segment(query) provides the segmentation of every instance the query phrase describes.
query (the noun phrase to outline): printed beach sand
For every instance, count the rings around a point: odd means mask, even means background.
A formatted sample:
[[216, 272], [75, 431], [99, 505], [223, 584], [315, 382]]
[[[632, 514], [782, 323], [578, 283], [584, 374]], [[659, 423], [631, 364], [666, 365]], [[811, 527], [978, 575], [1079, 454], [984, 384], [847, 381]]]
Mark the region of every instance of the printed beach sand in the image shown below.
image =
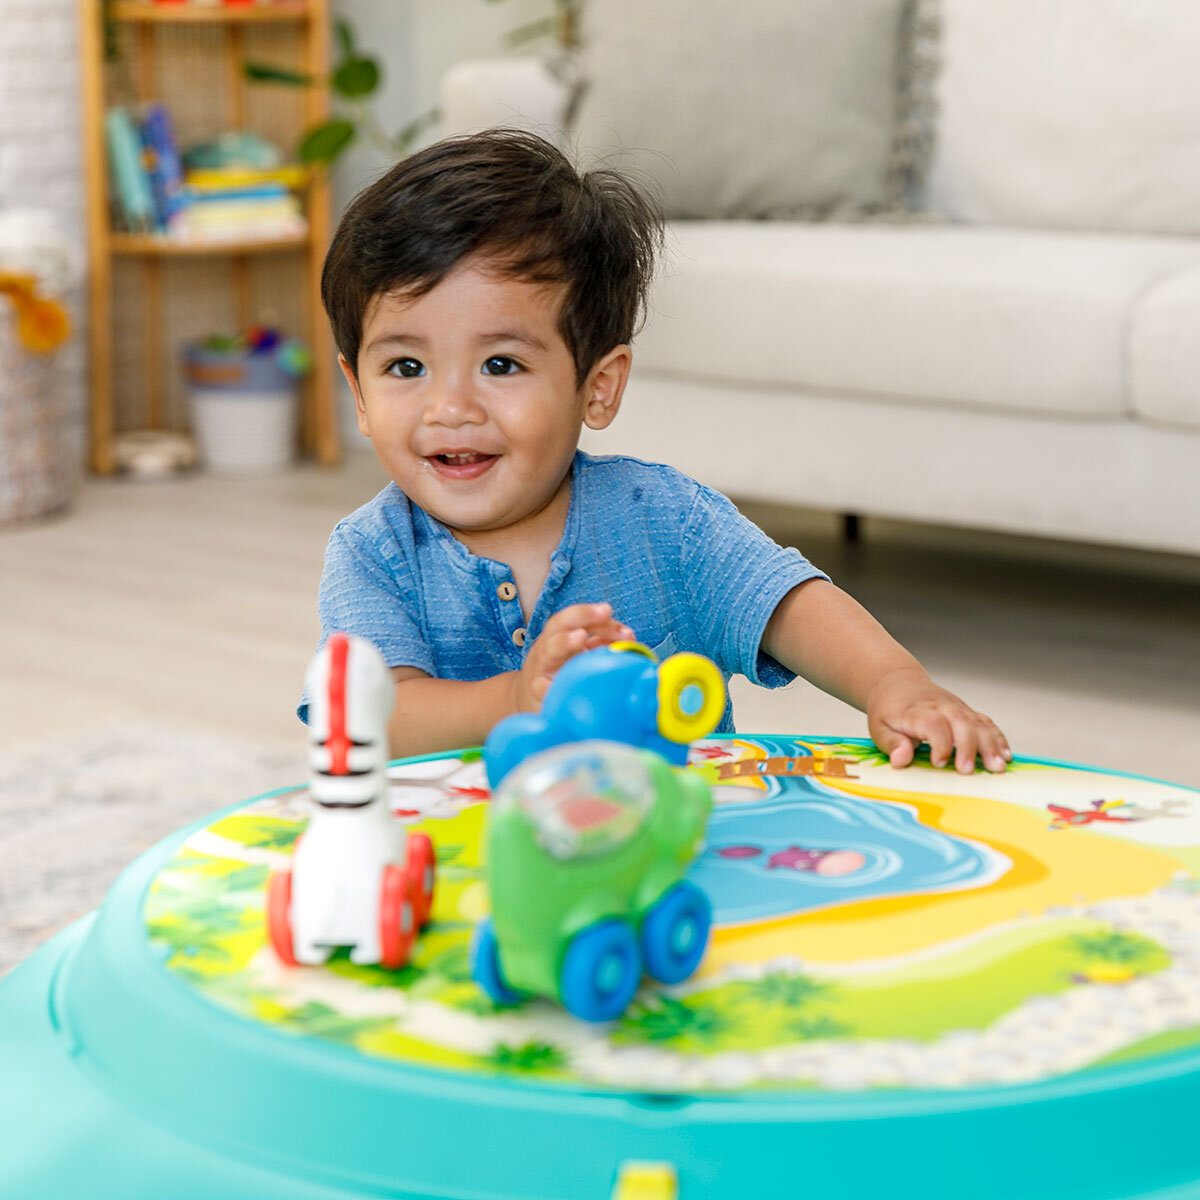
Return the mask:
[[1003, 776], [961, 776], [923, 764], [895, 773], [865, 741], [751, 737], [709, 740], [693, 747], [692, 764], [714, 784], [716, 807], [693, 877], [712, 897], [717, 925], [702, 970], [679, 988], [646, 985], [625, 1017], [609, 1026], [586, 1026], [543, 1001], [497, 1010], [469, 978], [467, 950], [472, 926], [488, 909], [480, 851], [488, 795], [477, 753], [392, 766], [390, 799], [399, 819], [429, 833], [438, 847], [439, 880], [433, 920], [408, 968], [396, 973], [352, 965], [343, 955], [321, 968], [283, 968], [266, 945], [262, 909], [267, 873], [288, 865], [291, 845], [306, 821], [303, 789], [256, 801], [189, 837], [158, 875], [146, 899], [147, 934], [170, 970], [217, 1004], [286, 1032], [383, 1059], [579, 1086], [678, 1092], [713, 1090], [979, 1086], [1034, 1081], [1096, 1065], [1200, 1046], [1200, 807], [1191, 789], [1071, 766], [1019, 762]]

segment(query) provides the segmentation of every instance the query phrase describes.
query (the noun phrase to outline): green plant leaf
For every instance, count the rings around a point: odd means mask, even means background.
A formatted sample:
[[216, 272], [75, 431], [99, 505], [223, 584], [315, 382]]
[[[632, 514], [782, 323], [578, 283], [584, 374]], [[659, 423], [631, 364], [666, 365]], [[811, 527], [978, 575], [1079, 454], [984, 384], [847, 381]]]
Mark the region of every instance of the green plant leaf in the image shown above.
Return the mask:
[[377, 88], [380, 78], [380, 70], [376, 60], [365, 57], [350, 57], [340, 64], [334, 72], [331, 80], [334, 90], [344, 97], [355, 99], [370, 95]]
[[305, 163], [331, 162], [352, 143], [356, 134], [355, 125], [343, 118], [334, 118], [323, 124], [310, 129], [303, 138], [298, 151], [301, 161]]
[[315, 78], [309, 74], [256, 61], [245, 61], [243, 65], [243, 73], [251, 82], [284, 84], [289, 86], [302, 87], [311, 85]]
[[558, 22], [556, 18], [552, 17], [535, 20], [510, 31], [504, 35], [504, 45], [509, 49], [517, 49], [540, 38], [555, 35], [558, 29]]
[[354, 56], [354, 41], [352, 28], [348, 22], [343, 19], [338, 19], [334, 24], [334, 30], [343, 55], [348, 58]]

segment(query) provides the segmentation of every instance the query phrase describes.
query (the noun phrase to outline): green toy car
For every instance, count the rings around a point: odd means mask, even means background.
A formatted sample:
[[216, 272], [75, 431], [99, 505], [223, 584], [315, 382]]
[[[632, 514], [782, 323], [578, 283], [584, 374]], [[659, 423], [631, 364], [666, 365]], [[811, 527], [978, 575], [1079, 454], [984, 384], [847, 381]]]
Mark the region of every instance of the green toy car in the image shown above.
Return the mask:
[[505, 778], [491, 805], [487, 835], [487, 864], [492, 916], [477, 926], [471, 950], [472, 975], [496, 1004], [511, 1004], [530, 994], [557, 999], [573, 1015], [592, 1022], [616, 1019], [626, 1010], [644, 973], [666, 984], [679, 983], [696, 971], [706, 948], [711, 919], [709, 898], [683, 876], [701, 848], [712, 801], [708, 786], [699, 775], [674, 769], [658, 754], [612, 742], [592, 740], [555, 747], [534, 755]]

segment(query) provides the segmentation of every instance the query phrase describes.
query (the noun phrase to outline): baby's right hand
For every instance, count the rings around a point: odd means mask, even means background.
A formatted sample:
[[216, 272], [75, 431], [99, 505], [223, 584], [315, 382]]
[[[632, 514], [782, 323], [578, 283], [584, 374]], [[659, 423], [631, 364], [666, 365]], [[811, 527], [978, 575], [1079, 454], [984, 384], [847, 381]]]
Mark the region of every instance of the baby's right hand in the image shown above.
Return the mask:
[[616, 641], [634, 640], [633, 630], [613, 619], [611, 606], [607, 603], [573, 605], [561, 610], [549, 618], [541, 634], [529, 648], [521, 669], [516, 673], [514, 703], [517, 711], [537, 711], [556, 672], [571, 658], [584, 651]]

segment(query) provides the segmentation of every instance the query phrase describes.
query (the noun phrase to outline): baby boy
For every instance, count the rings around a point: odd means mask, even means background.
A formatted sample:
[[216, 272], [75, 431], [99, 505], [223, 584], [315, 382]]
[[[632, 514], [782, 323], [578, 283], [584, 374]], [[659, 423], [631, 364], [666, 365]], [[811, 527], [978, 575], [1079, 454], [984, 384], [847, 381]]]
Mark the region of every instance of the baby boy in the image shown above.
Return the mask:
[[[324, 636], [341, 629], [376, 643], [393, 672], [396, 699], [388, 735], [393, 755], [412, 755], [481, 743], [498, 719], [537, 708], [557, 669], [581, 650], [634, 638], [662, 655], [693, 650], [767, 688], [786, 684], [799, 674], [866, 713], [870, 735], [895, 767], [906, 766], [926, 741], [934, 764], [1001, 771], [1012, 754], [996, 725], [945, 690], [862, 607], [793, 549], [779, 547], [721, 495], [667, 466], [625, 457], [592, 457], [577, 450], [582, 429], [604, 430], [618, 415], [664, 229], [656, 206], [620, 175], [603, 169], [580, 174], [552, 144], [526, 132], [496, 130], [437, 143], [398, 164], [356, 198], [342, 218], [325, 263], [321, 288], [359, 424], [393, 482], [335, 527], [327, 548], [319, 605]], [[717, 732], [733, 732], [728, 705]]]

